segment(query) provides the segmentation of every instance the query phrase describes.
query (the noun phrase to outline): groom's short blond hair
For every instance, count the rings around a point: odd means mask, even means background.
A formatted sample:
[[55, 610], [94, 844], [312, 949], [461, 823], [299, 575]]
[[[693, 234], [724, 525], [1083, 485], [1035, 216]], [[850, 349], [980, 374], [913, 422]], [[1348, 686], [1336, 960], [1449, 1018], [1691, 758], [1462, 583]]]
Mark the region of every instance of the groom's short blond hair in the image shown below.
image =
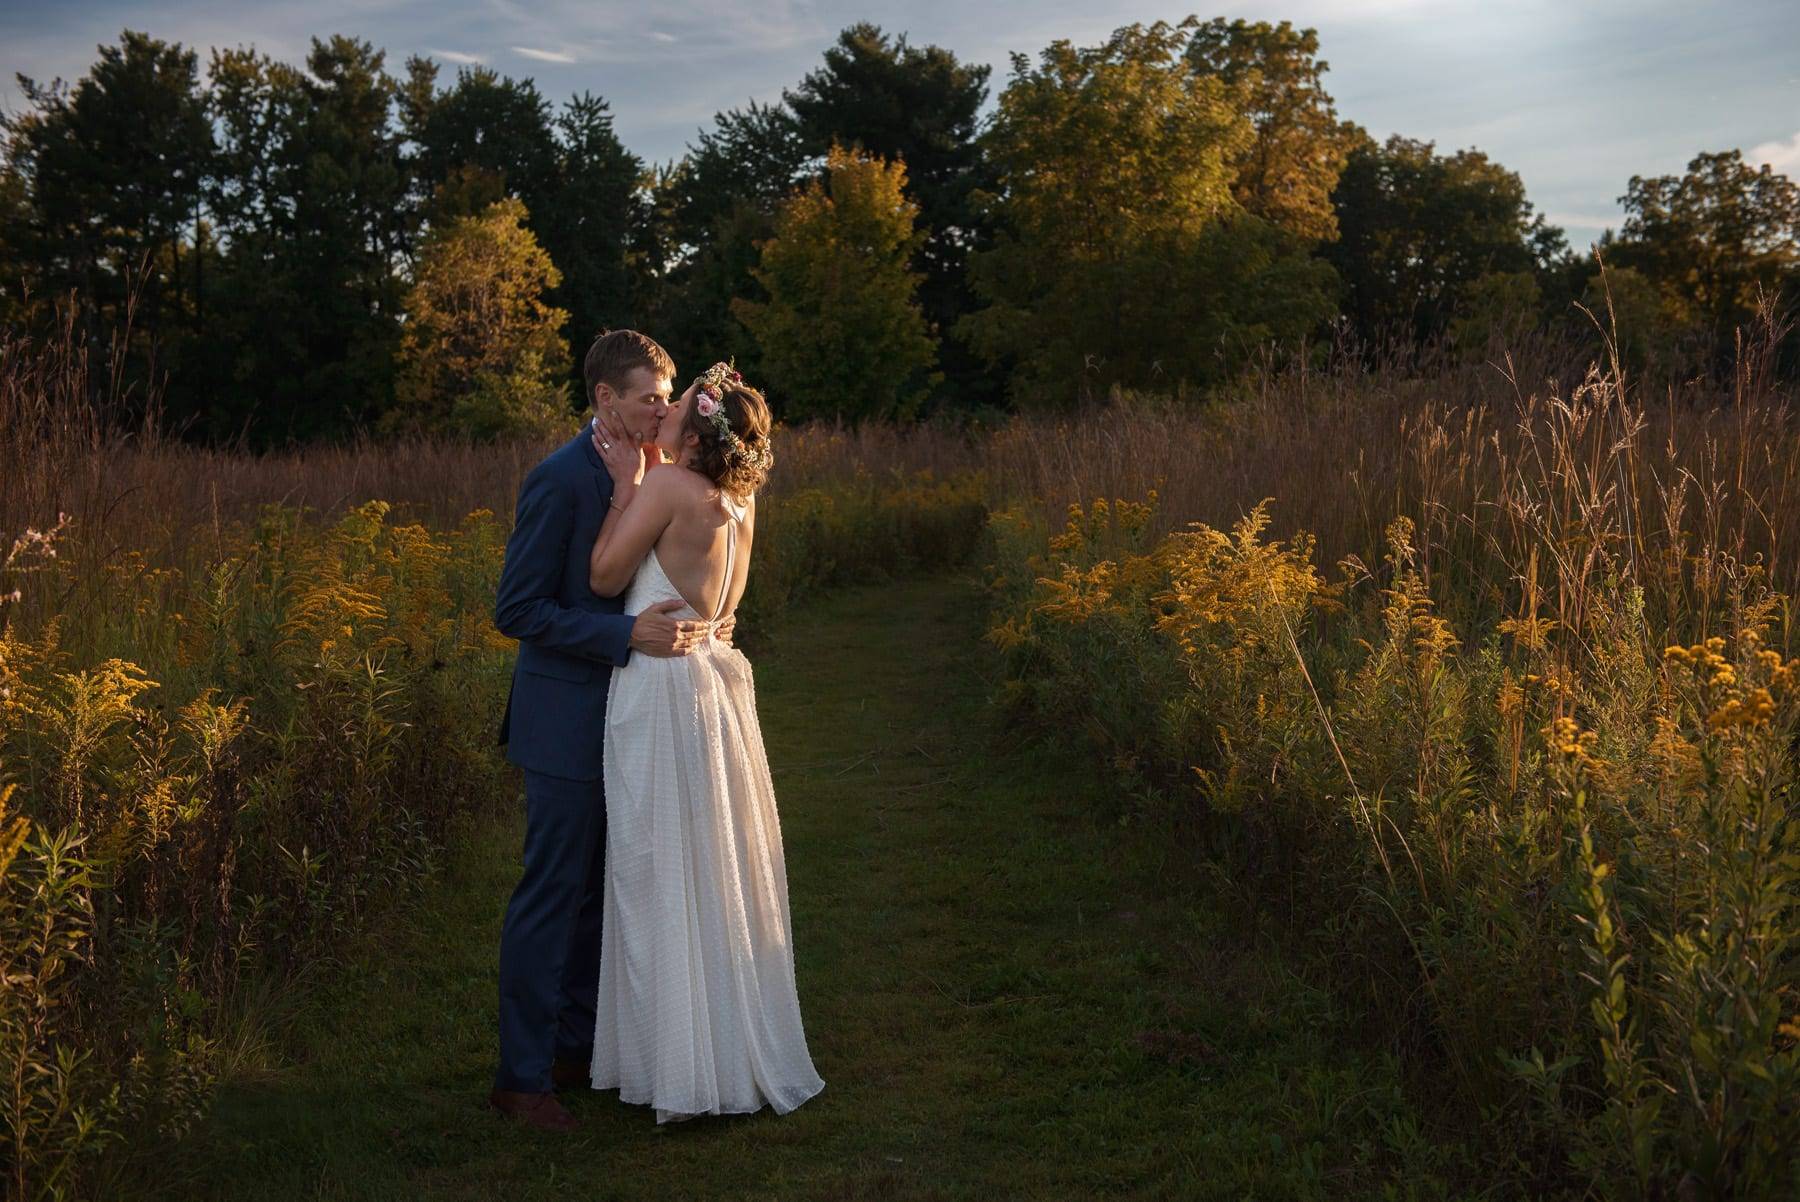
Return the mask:
[[616, 392], [623, 392], [631, 372], [640, 367], [648, 367], [660, 378], [673, 378], [676, 369], [674, 362], [665, 349], [648, 336], [634, 330], [622, 329], [601, 332], [587, 351], [584, 361], [584, 376], [587, 407], [594, 406], [596, 386], [604, 382]]

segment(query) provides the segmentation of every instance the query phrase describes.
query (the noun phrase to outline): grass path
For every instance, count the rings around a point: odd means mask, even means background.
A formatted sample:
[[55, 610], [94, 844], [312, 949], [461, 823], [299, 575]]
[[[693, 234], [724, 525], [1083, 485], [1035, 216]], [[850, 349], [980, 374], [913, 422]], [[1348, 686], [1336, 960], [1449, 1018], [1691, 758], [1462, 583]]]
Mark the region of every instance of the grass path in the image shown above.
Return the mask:
[[508, 1125], [480, 1107], [493, 1065], [497, 932], [516, 868], [522, 823], [515, 817], [476, 829], [420, 898], [337, 971], [286, 1039], [291, 1067], [225, 1087], [209, 1119], [158, 1173], [168, 1197], [234, 1199], [939, 1199], [1442, 1197], [1435, 1153], [1398, 1092], [1391, 1067], [1349, 1050], [1327, 996], [1298, 979], [1279, 952], [1209, 896], [1206, 875], [1144, 826], [1119, 826], [1079, 751], [1005, 746], [987, 709], [978, 592], [961, 582], [929, 581], [836, 594], [793, 615], [756, 656], [759, 704], [784, 825], [802, 1009], [825, 1091], [792, 1115], [707, 1119], [658, 1130], [649, 1111], [588, 1091], [570, 1100], [583, 1131], [555, 1138]]

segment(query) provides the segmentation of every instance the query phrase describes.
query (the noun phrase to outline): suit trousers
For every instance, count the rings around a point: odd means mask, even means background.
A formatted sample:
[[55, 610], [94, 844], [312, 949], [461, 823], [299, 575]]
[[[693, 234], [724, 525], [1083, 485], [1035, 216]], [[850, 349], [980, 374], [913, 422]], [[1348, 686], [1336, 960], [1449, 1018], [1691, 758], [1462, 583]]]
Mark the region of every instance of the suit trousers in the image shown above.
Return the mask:
[[531, 1092], [549, 1092], [553, 1059], [590, 1060], [594, 1041], [603, 916], [606, 819], [603, 780], [575, 781], [525, 770], [527, 826], [523, 852], [523, 874], [511, 896], [504, 921], [499, 964], [499, 1020], [500, 1064], [494, 1083], [497, 1089]]

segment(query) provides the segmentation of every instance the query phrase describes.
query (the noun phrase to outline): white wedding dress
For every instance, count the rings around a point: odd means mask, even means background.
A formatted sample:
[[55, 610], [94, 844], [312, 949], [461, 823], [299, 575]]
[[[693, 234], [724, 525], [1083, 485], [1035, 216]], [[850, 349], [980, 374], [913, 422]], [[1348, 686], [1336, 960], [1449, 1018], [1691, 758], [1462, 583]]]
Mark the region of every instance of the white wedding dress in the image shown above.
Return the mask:
[[[785, 1115], [824, 1089], [807, 1049], [797, 995], [782, 836], [756, 711], [751, 666], [740, 651], [711, 639], [684, 658], [634, 655], [612, 675], [604, 737], [604, 781], [607, 817], [602, 953], [591, 1078], [594, 1089], [618, 1089], [622, 1102], [654, 1105], [658, 1124], [704, 1114], [751, 1113], [766, 1104]], [[684, 600], [675, 618], [703, 618], [670, 582], [652, 548], [625, 595], [624, 612], [633, 614], [665, 600]], [[728, 594], [741, 509], [727, 525], [726, 584], [712, 612], [718, 617]]]

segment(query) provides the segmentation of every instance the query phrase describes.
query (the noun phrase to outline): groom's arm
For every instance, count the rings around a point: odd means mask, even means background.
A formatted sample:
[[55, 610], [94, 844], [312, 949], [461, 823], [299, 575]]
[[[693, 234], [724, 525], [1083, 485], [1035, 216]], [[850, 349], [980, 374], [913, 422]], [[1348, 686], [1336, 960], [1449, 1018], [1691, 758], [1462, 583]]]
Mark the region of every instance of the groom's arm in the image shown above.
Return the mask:
[[512, 532], [508, 539], [494, 613], [494, 624], [501, 634], [516, 640], [617, 667], [627, 662], [635, 618], [630, 615], [604, 613], [564, 606], [557, 597], [573, 531], [574, 507], [563, 486], [547, 472], [533, 472], [521, 488]]

